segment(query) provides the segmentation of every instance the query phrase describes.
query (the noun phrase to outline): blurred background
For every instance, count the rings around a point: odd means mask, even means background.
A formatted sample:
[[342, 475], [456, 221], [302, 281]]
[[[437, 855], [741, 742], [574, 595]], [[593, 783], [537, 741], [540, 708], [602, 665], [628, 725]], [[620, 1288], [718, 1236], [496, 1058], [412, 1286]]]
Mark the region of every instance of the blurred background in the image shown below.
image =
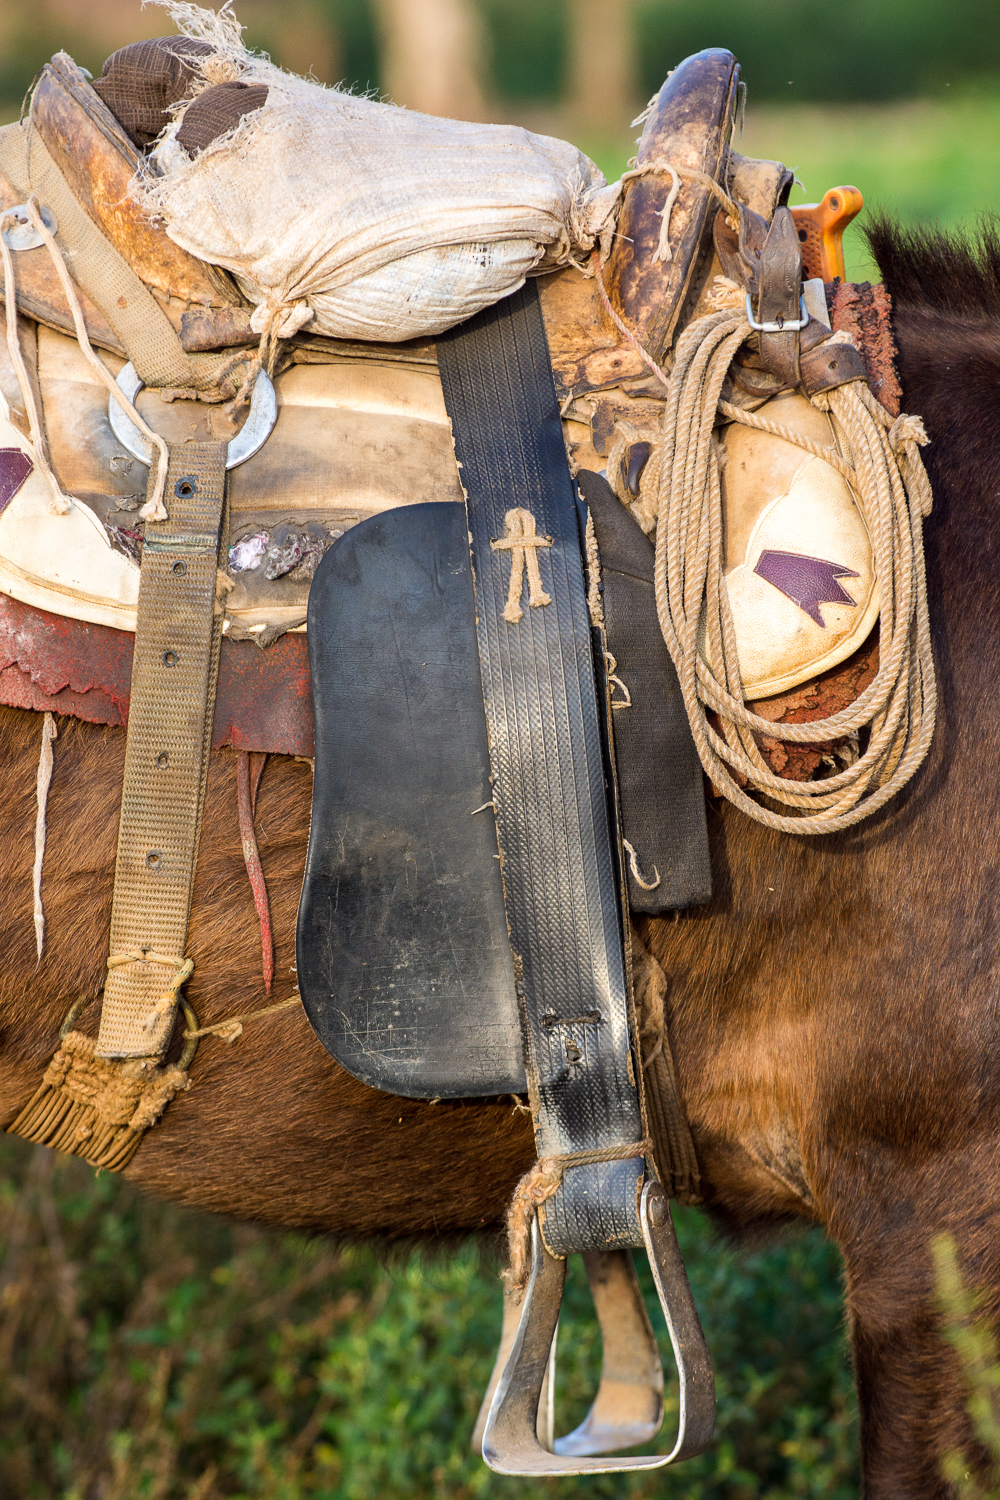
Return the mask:
[[[517, 123], [575, 140], [613, 179], [635, 150], [631, 121], [677, 61], [705, 46], [726, 46], [739, 57], [748, 88], [743, 151], [784, 160], [800, 177], [792, 202], [816, 202], [829, 187], [845, 182], [860, 187], [869, 206], [886, 206], [908, 222], [962, 223], [995, 204], [1000, 147], [1000, 27], [996, 0], [846, 0], [823, 6], [814, 0], [235, 0], [248, 42], [288, 68], [433, 113]], [[165, 10], [136, 0], [0, 0], [0, 115], [13, 119], [38, 68], [60, 47], [97, 75], [108, 53], [129, 41], [174, 30]], [[848, 231], [848, 272], [857, 278], [871, 271], [859, 233]]]
[[[386, 1262], [366, 1247], [343, 1248], [212, 1219], [139, 1197], [123, 1180], [0, 1135], [0, 1496], [5, 1500], [210, 1500], [225, 1496], [286, 1500], [394, 1500], [398, 1497], [682, 1497], [686, 1500], [847, 1500], [858, 1493], [855, 1405], [843, 1322], [839, 1255], [819, 1234], [799, 1233], [775, 1247], [726, 1247], [694, 1209], [679, 1213], [681, 1238], [718, 1372], [719, 1438], [708, 1454], [674, 1473], [528, 1485], [491, 1475], [467, 1444], [492, 1362], [501, 1309], [496, 1245], [400, 1251]], [[248, 41], [288, 68], [435, 113], [518, 123], [573, 139], [614, 178], [634, 151], [633, 119], [676, 61], [705, 46], [727, 46], [740, 58], [748, 88], [743, 151], [782, 159], [799, 174], [793, 201], [817, 201], [830, 186], [848, 182], [908, 223], [969, 224], [996, 204], [1000, 158], [1000, 31], [995, 0], [700, 0], [236, 0]], [[15, 119], [37, 70], [62, 48], [95, 74], [118, 45], [173, 30], [167, 14], [138, 0], [0, 0], [0, 119]], [[564, 1430], [582, 1417], [599, 1366], [599, 1344], [577, 1282], [560, 1335], [559, 1397]], [[848, 231], [848, 275], [871, 274], [860, 233]]]

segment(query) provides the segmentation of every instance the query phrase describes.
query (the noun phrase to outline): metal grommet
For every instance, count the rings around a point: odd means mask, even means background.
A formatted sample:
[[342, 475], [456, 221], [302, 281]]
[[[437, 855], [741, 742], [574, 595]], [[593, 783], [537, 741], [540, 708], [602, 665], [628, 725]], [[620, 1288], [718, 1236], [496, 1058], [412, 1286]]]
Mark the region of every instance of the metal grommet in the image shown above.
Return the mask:
[[173, 563], [171, 569], [172, 573], [177, 576], [184, 576], [186, 573], [186, 563], [179, 560]]
[[[23, 251], [43, 246], [45, 242], [43, 237], [34, 227], [28, 217], [27, 204], [19, 204], [0, 211], [0, 217], [7, 220], [8, 225], [3, 232], [3, 237], [10, 249], [16, 251]], [[42, 222], [52, 235], [56, 234], [58, 227], [57, 220], [50, 209], [43, 205], [40, 212]]]
[[146, 853], [145, 863], [148, 869], [152, 871], [159, 871], [164, 863], [163, 856], [160, 851], [153, 850]]
[[169, 765], [169, 756], [167, 751], [160, 751], [155, 758], [155, 764], [157, 769], [166, 769]]
[[180, 657], [174, 650], [168, 650], [162, 653], [163, 664], [168, 667], [173, 667], [179, 664]]
[[179, 478], [176, 482], [174, 488], [174, 493], [177, 498], [190, 498], [197, 492], [198, 488], [197, 480], [196, 476], [190, 475]]

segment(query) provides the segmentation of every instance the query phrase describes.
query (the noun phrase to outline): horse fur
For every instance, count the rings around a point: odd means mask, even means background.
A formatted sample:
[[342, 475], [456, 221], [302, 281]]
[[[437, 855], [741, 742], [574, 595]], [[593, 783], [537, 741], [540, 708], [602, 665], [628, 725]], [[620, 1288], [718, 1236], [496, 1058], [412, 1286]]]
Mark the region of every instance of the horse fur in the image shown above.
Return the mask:
[[[996, 512], [1000, 475], [1000, 246], [907, 236], [881, 223], [871, 238], [893, 301], [904, 409], [922, 415], [932, 442], [926, 453], [936, 496], [926, 541], [940, 704], [936, 737], [927, 764], [892, 804], [857, 828], [821, 839], [775, 835], [723, 802], [710, 810], [715, 899], [673, 920], [646, 920], [641, 931], [668, 976], [668, 1028], [711, 1214], [741, 1233], [802, 1219], [822, 1226], [841, 1248], [862, 1423], [864, 1491], [869, 1500], [942, 1500], [953, 1493], [941, 1474], [941, 1455], [959, 1448], [972, 1471], [986, 1471], [966, 1414], [963, 1380], [935, 1308], [930, 1242], [942, 1232], [954, 1235], [966, 1281], [983, 1290], [983, 1314], [1000, 1328], [1000, 1006], [997, 996], [1000, 817], [992, 784], [997, 734], [1000, 543]], [[533, 1156], [529, 1118], [509, 1100], [424, 1104], [375, 1092], [350, 1079], [322, 1050], [301, 1013], [290, 1011], [249, 1024], [236, 1044], [205, 1040], [192, 1069], [193, 1084], [148, 1135], [126, 1174], [147, 1189], [205, 1209], [340, 1234], [430, 1237], [499, 1226], [513, 1185]], [[65, 719], [59, 726], [45, 868], [46, 950], [36, 975], [31, 903], [35, 777], [42, 717], [8, 709], [0, 711], [6, 783], [0, 814], [0, 856], [7, 894], [0, 920], [6, 963], [0, 982], [0, 1120], [8, 1124], [36, 1086], [70, 1000], [99, 990], [105, 961], [125, 735]], [[189, 947], [197, 967], [188, 993], [203, 1025], [264, 1004], [255, 913], [238, 837], [235, 754], [219, 750], [213, 756]], [[307, 764], [273, 757], [262, 782], [257, 826], [277, 938], [275, 999], [291, 990], [295, 914], [307, 839], [311, 782]]]

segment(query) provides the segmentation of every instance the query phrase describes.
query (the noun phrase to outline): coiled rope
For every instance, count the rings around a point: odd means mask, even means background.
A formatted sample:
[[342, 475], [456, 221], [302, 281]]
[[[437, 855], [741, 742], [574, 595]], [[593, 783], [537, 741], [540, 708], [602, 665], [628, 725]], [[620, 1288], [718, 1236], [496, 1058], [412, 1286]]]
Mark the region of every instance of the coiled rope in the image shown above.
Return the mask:
[[[821, 834], [849, 827], [883, 806], [912, 776], [927, 755], [934, 727], [936, 693], [929, 631], [921, 525], [931, 507], [931, 489], [917, 447], [928, 439], [918, 418], [888, 415], [860, 379], [811, 400], [830, 416], [841, 455], [774, 422], [720, 400], [730, 362], [751, 331], [743, 313], [726, 310], [695, 320], [678, 340], [665, 403], [656, 543], [655, 590], [661, 628], [678, 676], [699, 756], [716, 789], [755, 820], [784, 833]], [[721, 416], [770, 432], [833, 464], [848, 479], [870, 534], [880, 595], [880, 665], [875, 679], [853, 704], [830, 717], [802, 724], [779, 724], [752, 714], [744, 702], [732, 615], [723, 576], [723, 521], [720, 469], [715, 432]], [[869, 726], [869, 743], [852, 766], [817, 782], [777, 777], [766, 763], [753, 735], [790, 743], [819, 743], [854, 734]], [[710, 667], [699, 652], [699, 631], [702, 635]], [[774, 811], [768, 803], [796, 811]]]

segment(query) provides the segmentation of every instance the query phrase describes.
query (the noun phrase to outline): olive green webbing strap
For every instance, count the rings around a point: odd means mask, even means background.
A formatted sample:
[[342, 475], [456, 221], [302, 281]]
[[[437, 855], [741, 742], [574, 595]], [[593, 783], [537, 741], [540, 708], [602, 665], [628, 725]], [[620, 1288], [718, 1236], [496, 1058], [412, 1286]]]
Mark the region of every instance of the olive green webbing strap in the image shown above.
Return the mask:
[[103, 314], [145, 385], [155, 387], [192, 387], [206, 390], [230, 354], [189, 355], [182, 347], [179, 336], [157, 300], [128, 263], [92, 221], [72, 191], [32, 121], [0, 127], [0, 172], [26, 201], [32, 192], [57, 218], [55, 238], [75, 282]]
[[[226, 444], [188, 443], [171, 451], [165, 491], [169, 520], [147, 523], [141, 572], [107, 978], [96, 1051], [103, 1058], [161, 1058], [168, 1045], [180, 989], [191, 970], [185, 950], [207, 775], [222, 621], [216, 602], [216, 575], [224, 511]], [[227, 354], [189, 356], [159, 302], [84, 211], [32, 121], [0, 128], [0, 172], [25, 200], [32, 192], [57, 218], [56, 239], [73, 279], [105, 317], [146, 386], [207, 387]]]
[[216, 599], [219, 546], [224, 516], [226, 444], [187, 443], [171, 449], [165, 495], [171, 517], [163, 523], [147, 523], [140, 581], [107, 977], [96, 1055], [116, 1058], [161, 1057], [169, 1042], [180, 988], [191, 969], [185, 949], [205, 794], [223, 616]]

